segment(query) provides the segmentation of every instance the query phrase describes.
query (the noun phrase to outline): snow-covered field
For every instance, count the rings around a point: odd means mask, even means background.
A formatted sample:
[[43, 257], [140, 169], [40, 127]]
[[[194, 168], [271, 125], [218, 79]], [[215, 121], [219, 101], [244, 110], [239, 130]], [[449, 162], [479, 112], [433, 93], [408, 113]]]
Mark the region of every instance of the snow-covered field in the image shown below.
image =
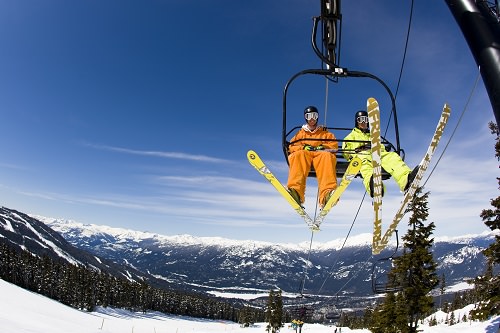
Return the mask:
[[[213, 321], [167, 315], [159, 313], [133, 313], [123, 310], [103, 309], [90, 313], [79, 311], [56, 302], [45, 297], [25, 290], [0, 279], [0, 329], [2, 333], [99, 333], [103, 332], [120, 333], [188, 333], [243, 332], [248, 333], [265, 332], [265, 324], [261, 323], [249, 328], [242, 328], [236, 323], [224, 321]], [[450, 326], [443, 324], [434, 327], [420, 326], [424, 333], [475, 333], [480, 332], [497, 333], [500, 322], [500, 315], [486, 322], [465, 322]], [[315, 324], [305, 324], [302, 330], [304, 332], [331, 333], [335, 332], [335, 327]], [[462, 318], [468, 311], [470, 307], [455, 311], [455, 318]], [[353, 330], [343, 327], [340, 332], [370, 333], [370, 330]], [[436, 313], [435, 316], [438, 321], [444, 321], [446, 313]], [[292, 328], [285, 326], [280, 333], [290, 333], [295, 332]]]

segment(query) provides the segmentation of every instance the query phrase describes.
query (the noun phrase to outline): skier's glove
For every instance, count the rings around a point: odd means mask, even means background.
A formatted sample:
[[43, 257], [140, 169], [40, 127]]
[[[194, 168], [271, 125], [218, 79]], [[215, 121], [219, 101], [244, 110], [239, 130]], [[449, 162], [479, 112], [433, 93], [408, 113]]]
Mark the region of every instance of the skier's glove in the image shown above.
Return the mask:
[[304, 146], [304, 150], [309, 151], [313, 151], [316, 149], [312, 146], [307, 144], [305, 145]]
[[355, 147], [355, 152], [358, 152], [356, 153], [366, 150], [371, 149], [371, 145], [369, 144], [365, 144], [360, 146], [356, 148]]
[[326, 148], [322, 145], [320, 145], [316, 147], [315, 150], [323, 150]]

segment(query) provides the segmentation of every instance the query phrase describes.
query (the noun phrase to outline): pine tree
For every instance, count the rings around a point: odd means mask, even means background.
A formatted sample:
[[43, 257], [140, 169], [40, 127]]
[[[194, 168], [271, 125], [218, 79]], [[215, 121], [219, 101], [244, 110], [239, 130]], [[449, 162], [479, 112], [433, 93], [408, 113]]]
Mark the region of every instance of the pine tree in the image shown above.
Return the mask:
[[444, 294], [446, 289], [445, 275], [444, 272], [441, 276], [439, 283], [440, 282], [439, 288], [440, 292], [439, 303], [439, 307], [441, 310], [442, 306], [442, 298]]
[[[490, 316], [500, 314], [500, 274], [494, 274], [495, 266], [500, 265], [500, 236], [496, 235], [495, 242], [483, 251], [483, 253], [487, 259], [487, 266], [484, 275], [477, 277], [474, 282], [477, 293], [484, 298], [471, 313], [472, 319], [484, 320]], [[500, 230], [500, 196], [490, 201], [492, 208], [483, 210], [480, 215], [484, 223], [492, 230]], [[490, 122], [489, 126], [491, 133], [496, 136], [495, 149], [495, 157], [500, 161], [500, 132], [497, 124]], [[500, 190], [500, 178], [497, 177], [497, 181]]]
[[396, 316], [396, 294], [391, 292], [386, 295], [384, 302], [375, 307], [372, 316], [372, 321], [370, 325], [370, 330], [374, 333], [386, 333], [397, 332], [397, 328], [394, 324], [394, 320]]
[[404, 244], [404, 250], [402, 256], [393, 259], [394, 267], [389, 273], [388, 280], [397, 285], [397, 293], [388, 293], [382, 306], [375, 310], [371, 329], [373, 333], [393, 333], [397, 332], [408, 333], [417, 332], [418, 322], [433, 309], [433, 299], [428, 293], [439, 284], [436, 272], [437, 265], [434, 261], [431, 250], [434, 240], [430, 238], [434, 229], [434, 223], [425, 224], [428, 214], [427, 202], [429, 193], [422, 194], [419, 188], [408, 208], [412, 213], [408, 223], [410, 227], [407, 233], [403, 238]]
[[283, 311], [282, 294], [281, 289], [277, 292], [270, 290], [267, 306], [266, 315], [266, 320], [268, 324], [266, 328], [268, 332], [274, 333], [278, 332], [280, 328], [284, 326], [283, 319]]
[[255, 322], [252, 310], [248, 306], [244, 306], [243, 309], [240, 310], [238, 318], [238, 321], [242, 327], [248, 327], [254, 324]]
[[455, 315], [453, 311], [452, 311], [449, 318], [448, 325], [451, 326], [455, 324], [456, 324], [455, 319]]
[[422, 194], [420, 187], [417, 191], [413, 200], [410, 204], [408, 208], [412, 213], [408, 223], [410, 227], [407, 233], [403, 238], [405, 253], [400, 257], [395, 259], [395, 265], [400, 275], [404, 273], [408, 276], [409, 284], [403, 289], [404, 300], [404, 304], [400, 304], [406, 307], [408, 329], [401, 327], [402, 332], [417, 332], [418, 321], [430, 312], [433, 306], [433, 298], [428, 293], [439, 284], [436, 272], [437, 265], [433, 258], [431, 250], [433, 244], [432, 233], [435, 227], [434, 223], [425, 224], [428, 214], [428, 200], [429, 192]]

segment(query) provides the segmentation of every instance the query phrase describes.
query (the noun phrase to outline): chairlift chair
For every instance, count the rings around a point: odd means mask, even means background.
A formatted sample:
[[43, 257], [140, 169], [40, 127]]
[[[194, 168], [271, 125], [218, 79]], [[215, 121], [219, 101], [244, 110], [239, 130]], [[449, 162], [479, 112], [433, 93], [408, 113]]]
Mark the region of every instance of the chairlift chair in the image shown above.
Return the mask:
[[[391, 101], [392, 107], [391, 111], [393, 118], [394, 127], [395, 143], [393, 144], [384, 137], [381, 137], [382, 144], [384, 144], [387, 151], [395, 151], [404, 159], [404, 152], [400, 147], [397, 115], [396, 111], [395, 98], [388, 86], [381, 79], [374, 75], [366, 72], [348, 70], [340, 66], [340, 39], [341, 21], [340, 0], [321, 0], [321, 15], [314, 18], [311, 39], [313, 50], [320, 59], [322, 64], [326, 68], [318, 69], [309, 69], [301, 71], [292, 76], [286, 83], [283, 94], [282, 117], [283, 121], [282, 136], [282, 148], [286, 162], [289, 164], [288, 160], [290, 141], [293, 136], [299, 130], [301, 126], [297, 125], [291, 129], [287, 128], [287, 97], [290, 86], [297, 78], [306, 75], [315, 75], [323, 77], [333, 82], [337, 82], [341, 79], [346, 78], [366, 78], [374, 80], [380, 84], [387, 92]], [[337, 178], [341, 178], [345, 172], [349, 163], [343, 156], [341, 149], [336, 153], [337, 161], [337, 168], [336, 174]], [[353, 128], [326, 127], [338, 135], [342, 133], [348, 134]], [[384, 170], [382, 170], [382, 178], [387, 179], [391, 176]], [[318, 37], [318, 26], [322, 27], [322, 34], [320, 39]], [[316, 177], [316, 172], [312, 169], [308, 176], [311, 177]], [[318, 39], [322, 42], [321, 49], [318, 45]], [[337, 138], [340, 147], [343, 141]]]

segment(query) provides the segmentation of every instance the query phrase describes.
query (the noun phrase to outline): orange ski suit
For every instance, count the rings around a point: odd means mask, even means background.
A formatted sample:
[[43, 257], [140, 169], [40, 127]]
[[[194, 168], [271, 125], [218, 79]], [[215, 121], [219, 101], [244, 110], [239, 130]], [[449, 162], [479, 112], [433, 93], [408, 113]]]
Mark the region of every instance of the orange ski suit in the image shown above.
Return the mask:
[[337, 161], [335, 152], [327, 151], [323, 149], [338, 150], [338, 143], [334, 135], [326, 127], [318, 126], [315, 130], [310, 131], [306, 123], [290, 141], [288, 161], [290, 166], [287, 187], [295, 189], [300, 196], [301, 204], [305, 199], [306, 180], [312, 166], [315, 170], [318, 182], [319, 200], [319, 204], [324, 204], [325, 199], [328, 194], [337, 187], [336, 168]]

